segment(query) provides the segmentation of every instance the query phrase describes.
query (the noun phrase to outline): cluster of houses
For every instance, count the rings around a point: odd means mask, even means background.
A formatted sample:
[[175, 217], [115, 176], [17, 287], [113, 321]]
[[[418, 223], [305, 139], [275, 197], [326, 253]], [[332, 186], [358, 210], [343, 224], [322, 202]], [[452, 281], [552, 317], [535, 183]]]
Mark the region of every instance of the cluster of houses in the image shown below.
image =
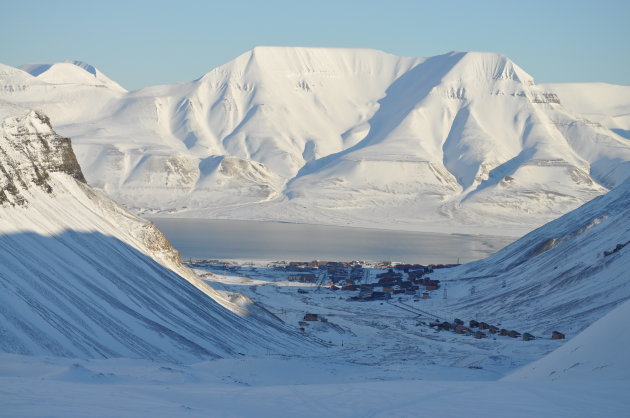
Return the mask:
[[365, 271], [361, 263], [355, 262], [356, 263], [326, 262], [316, 267], [311, 263], [323, 263], [321, 262], [295, 264], [291, 263], [282, 269], [292, 272], [288, 276], [288, 280], [304, 283], [313, 283], [317, 282], [317, 277], [323, 274], [326, 278], [327, 286], [332, 288], [332, 290], [338, 290], [345, 286], [351, 286], [343, 290], [357, 290], [352, 287], [355, 283], [359, 283], [363, 279]]
[[382, 291], [375, 291], [367, 285], [362, 285], [358, 295], [349, 298], [348, 301], [370, 301], [387, 300], [391, 299], [391, 293]]
[[362, 265], [366, 263], [363, 261], [339, 262], [315, 260], [313, 261], [303, 261], [281, 262], [276, 262], [268, 266], [277, 269], [282, 269], [292, 271], [310, 271], [325, 270], [330, 268], [339, 267], [350, 268], [356, 265]]
[[366, 277], [365, 262], [360, 261], [346, 262], [317, 261], [283, 263], [274, 265], [274, 269], [289, 272], [288, 280], [303, 283], [316, 283], [322, 278], [321, 284], [333, 291], [359, 291], [358, 295], [349, 299], [365, 301], [390, 299], [392, 295], [404, 294], [421, 296], [426, 299], [430, 298], [430, 292], [439, 289], [440, 285], [439, 280], [433, 280], [425, 275], [431, 273], [434, 269], [445, 268], [453, 266], [444, 264], [431, 265], [409, 264], [397, 264], [389, 262], [377, 263], [369, 266], [378, 269], [387, 269], [387, 271], [377, 275], [377, 283], [367, 283]]
[[356, 264], [348, 266], [343, 263], [334, 263], [326, 266], [326, 268], [328, 279], [328, 286], [338, 286], [336, 287], [351, 285], [360, 282], [364, 276], [364, 270], [362, 264]]
[[318, 280], [317, 279], [316, 275], [312, 273], [308, 273], [304, 274], [293, 274], [288, 276], [288, 280], [290, 281], [304, 283], [314, 283]]
[[[440, 331], [451, 331], [460, 334], [472, 336], [477, 339], [482, 339], [492, 335], [506, 336], [512, 338], [522, 338], [523, 341], [527, 341], [536, 340], [535, 336], [527, 332], [522, 334], [520, 332], [513, 330], [509, 330], [492, 325], [485, 322], [479, 322], [475, 320], [470, 320], [467, 327], [461, 319], [455, 318], [452, 323], [447, 321], [430, 323], [429, 326]], [[565, 335], [557, 331], [553, 331], [551, 338], [554, 339], [564, 339]]]
[[346, 262], [340, 262], [320, 261], [319, 260], [308, 262], [293, 262], [273, 265], [273, 270], [289, 272], [288, 280], [309, 283], [317, 282], [317, 277], [323, 274], [327, 277], [328, 285], [342, 285], [360, 281], [363, 277], [364, 273], [363, 264], [365, 263], [360, 261]]
[[525, 341], [535, 340], [535, 337], [529, 333], [522, 334], [514, 330], [509, 330], [492, 325], [485, 322], [479, 322], [475, 320], [470, 320], [467, 327], [462, 319], [455, 318], [452, 323], [447, 321], [443, 322], [434, 322], [429, 324], [430, 327], [439, 330], [452, 331], [458, 334], [471, 335], [478, 339], [482, 339], [494, 334], [514, 338], [521, 338]]
[[423, 275], [433, 271], [429, 266], [414, 266], [414, 270], [408, 267], [397, 269], [403, 272], [397, 271], [393, 268], [388, 269], [387, 271], [376, 276], [377, 281], [374, 283], [367, 283], [359, 285], [353, 284], [342, 286], [340, 290], [359, 290], [359, 294], [349, 299], [351, 301], [360, 301], [385, 300], [389, 299], [394, 295], [408, 295], [417, 296], [421, 293], [422, 298], [426, 299], [430, 298], [430, 292], [439, 289], [440, 285], [439, 280], [433, 280]]

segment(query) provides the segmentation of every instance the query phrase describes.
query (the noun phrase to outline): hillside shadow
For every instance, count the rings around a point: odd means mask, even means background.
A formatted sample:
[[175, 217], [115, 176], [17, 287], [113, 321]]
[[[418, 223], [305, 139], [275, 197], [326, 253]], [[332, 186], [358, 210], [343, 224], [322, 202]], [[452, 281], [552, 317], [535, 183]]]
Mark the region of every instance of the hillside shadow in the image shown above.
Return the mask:
[[528, 148], [521, 151], [518, 155], [494, 168], [488, 173], [488, 178], [480, 182], [474, 189], [469, 191], [461, 201], [462, 204], [467, 201], [479, 193], [488, 188], [497, 186], [498, 184], [508, 176], [512, 175], [527, 162], [531, 160], [536, 150], [533, 148]]
[[626, 139], [630, 140], [630, 130], [627, 130], [619, 128], [613, 128], [611, 130], [620, 136]]
[[88, 358], [130, 357], [177, 362], [188, 362], [271, 350], [275, 352], [297, 348], [302, 344], [297, 334], [272, 317], [257, 313], [242, 317], [230, 311], [185, 279], [119, 239], [96, 232], [67, 231], [51, 237], [28, 232], [0, 236], [0, 350], [9, 353]]

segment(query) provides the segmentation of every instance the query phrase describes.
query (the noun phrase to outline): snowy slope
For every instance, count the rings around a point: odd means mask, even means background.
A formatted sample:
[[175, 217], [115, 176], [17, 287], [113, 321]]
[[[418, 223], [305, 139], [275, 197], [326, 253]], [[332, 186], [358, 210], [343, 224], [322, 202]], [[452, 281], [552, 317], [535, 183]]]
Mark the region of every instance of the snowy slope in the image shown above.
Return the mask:
[[571, 112], [593, 123], [601, 124], [621, 136], [630, 139], [630, 86], [615, 85], [604, 83], [549, 83], [542, 86], [562, 97], [562, 103]]
[[[24, 67], [37, 77], [17, 82], [10, 76], [0, 76], [3, 99], [44, 110], [62, 133], [75, 139], [75, 150], [89, 182], [120, 202], [137, 209], [180, 216], [285, 220], [420, 229], [504, 226], [524, 230], [561, 215], [624, 181], [630, 172], [630, 143], [608, 129], [576, 116], [563, 106], [563, 98], [545, 87], [535, 85], [532, 77], [503, 55], [474, 52], [454, 52], [429, 58], [406, 58], [366, 49], [258, 47], [188, 83], [150, 87], [125, 94], [91, 66], [67, 63]], [[90, 86], [86, 79], [99, 80], [100, 86]]]
[[[124, 98], [126, 91], [120, 86], [101, 73], [91, 65], [76, 61], [54, 64], [32, 64], [23, 66], [23, 70], [0, 64], [0, 89], [2, 93], [0, 100], [21, 104], [25, 107], [40, 111], [50, 118], [55, 126], [74, 121], [80, 121], [88, 130], [90, 121], [101, 118], [103, 114], [108, 114], [110, 105]], [[37, 76], [31, 75], [29, 71]]]
[[539, 360], [520, 369], [502, 380], [558, 379], [587, 380], [617, 379], [630, 380], [630, 359], [626, 350], [630, 343], [630, 335], [626, 329], [627, 320], [630, 314], [630, 302], [625, 302], [586, 329], [561, 347]]
[[564, 333], [570, 338], [630, 298], [630, 282], [627, 271], [630, 259], [630, 179], [608, 193], [530, 233], [486, 259], [470, 263], [444, 272], [447, 283], [449, 302], [446, 309], [455, 314], [492, 323], [501, 323], [502, 327], [549, 338], [554, 329]]
[[42, 81], [53, 84], [66, 84], [89, 85], [97, 87], [103, 87], [123, 92], [127, 90], [106, 76], [93, 66], [84, 62], [73, 60], [68, 60], [61, 63], [34, 63], [22, 65], [20, 69], [28, 73]]
[[49, 355], [83, 358], [118, 357], [157, 359], [180, 362], [234, 355], [238, 353], [257, 353], [272, 348], [279, 351], [291, 349], [301, 345], [300, 339], [277, 319], [244, 297], [228, 300], [200, 280], [180, 262], [178, 254], [156, 228], [90, 188], [85, 184], [68, 139], [60, 137], [52, 130], [49, 120], [40, 113], [0, 103], [0, 257], [0, 351], [33, 355]]

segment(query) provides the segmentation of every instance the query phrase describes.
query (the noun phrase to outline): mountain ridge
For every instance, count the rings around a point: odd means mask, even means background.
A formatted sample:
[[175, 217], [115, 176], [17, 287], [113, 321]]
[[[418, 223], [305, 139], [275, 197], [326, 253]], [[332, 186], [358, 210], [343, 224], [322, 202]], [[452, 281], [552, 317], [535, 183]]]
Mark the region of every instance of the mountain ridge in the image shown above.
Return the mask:
[[[5, 100], [37, 104], [51, 115], [62, 134], [75, 138], [75, 150], [89, 182], [137, 211], [168, 216], [262, 219], [401, 228], [425, 229], [437, 221], [446, 228], [487, 228], [484, 217], [492, 216], [509, 228], [520, 228], [521, 233], [585, 202], [620, 183], [630, 172], [630, 147], [618, 134], [567, 111], [556, 93], [535, 84], [532, 77], [504, 55], [480, 52], [453, 52], [429, 58], [398, 57], [377, 50], [337, 48], [258, 47], [188, 83], [150, 87], [122, 94], [113, 90], [91, 110], [69, 103], [73, 89], [54, 104], [41, 94], [20, 93], [3, 95]], [[89, 105], [89, 92], [81, 92], [81, 98]]]

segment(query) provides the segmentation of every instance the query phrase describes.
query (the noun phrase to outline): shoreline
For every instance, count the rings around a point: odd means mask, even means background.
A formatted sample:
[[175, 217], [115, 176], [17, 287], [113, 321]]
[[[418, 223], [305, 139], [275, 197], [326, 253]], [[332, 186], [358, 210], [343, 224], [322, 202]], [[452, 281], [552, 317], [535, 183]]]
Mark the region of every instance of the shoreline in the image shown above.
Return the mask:
[[[284, 225], [307, 226], [327, 228], [350, 228], [356, 230], [362, 230], [378, 232], [379, 231], [385, 232], [434, 234], [438, 236], [474, 237], [502, 238], [507, 239], [511, 238], [515, 241], [537, 228], [531, 230], [523, 228], [522, 232], [515, 229], [505, 229], [503, 225], [489, 228], [479, 227], [463, 228], [463, 230], [458, 230], [454, 227], [445, 228], [448, 231], [438, 231], [439, 228], [416, 228], [404, 229], [405, 226], [419, 227], [419, 224], [378, 224], [378, 226], [370, 226], [359, 223], [342, 225], [333, 223], [325, 223], [305, 222], [271, 219], [216, 218], [163, 215], [162, 216], [154, 214], [149, 215], [143, 214], [136, 213], [140, 217], [155, 223], [154, 220], [163, 221], [163, 220], [172, 221], [178, 220], [187, 221], [216, 222], [249, 222], [263, 224], [275, 224]], [[506, 232], [505, 234], [488, 233], [486, 229], [493, 229]]]
[[406, 231], [280, 222], [222, 220], [213, 220], [194, 218], [147, 218], [160, 229], [185, 260], [190, 259], [221, 260], [251, 262], [293, 261], [336, 260], [347, 262], [356, 260], [395, 261], [401, 263], [440, 264], [460, 264], [485, 258], [512, 243], [515, 238], [494, 235]]

